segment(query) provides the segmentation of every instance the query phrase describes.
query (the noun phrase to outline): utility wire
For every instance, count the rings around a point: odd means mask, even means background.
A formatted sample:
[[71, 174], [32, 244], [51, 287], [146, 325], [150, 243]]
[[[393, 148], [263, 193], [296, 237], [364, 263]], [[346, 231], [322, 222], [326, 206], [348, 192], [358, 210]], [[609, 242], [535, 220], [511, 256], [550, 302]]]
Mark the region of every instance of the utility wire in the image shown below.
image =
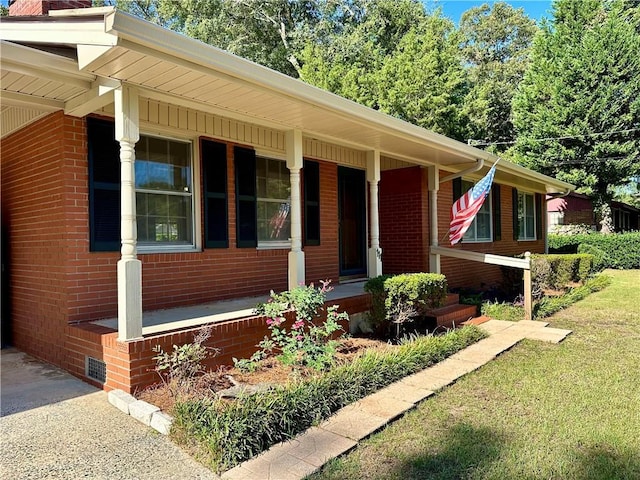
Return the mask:
[[[570, 136], [550, 137], [531, 139], [529, 141], [539, 142], [557, 140], [573, 139], [591, 137], [616, 134], [621, 133], [628, 133], [636, 131], [640, 131], [640, 128], [632, 128], [629, 129], [605, 132], [599, 132], [588, 134], [582, 134]], [[488, 142], [484, 142], [480, 140], [469, 139], [468, 144], [472, 146], [483, 146], [500, 145], [515, 144], [516, 140], [508, 141]]]

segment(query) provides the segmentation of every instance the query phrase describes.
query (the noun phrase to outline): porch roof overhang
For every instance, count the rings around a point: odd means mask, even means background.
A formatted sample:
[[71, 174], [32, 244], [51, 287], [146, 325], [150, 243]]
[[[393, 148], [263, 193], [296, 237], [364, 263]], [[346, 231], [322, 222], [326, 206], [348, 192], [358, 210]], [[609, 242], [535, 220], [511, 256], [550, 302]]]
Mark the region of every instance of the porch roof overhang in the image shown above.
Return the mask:
[[[284, 131], [298, 129], [306, 136], [363, 151], [378, 150], [381, 155], [419, 165], [436, 165], [444, 170], [455, 172], [467, 168], [479, 159], [485, 159], [485, 170], [499, 159], [495, 155], [371, 109], [211, 46], [108, 7], [90, 9], [53, 11], [43, 17], [4, 17], [0, 31], [2, 46], [2, 116], [14, 115], [11, 125], [28, 122], [25, 110], [31, 110], [30, 120], [53, 110], [63, 110], [70, 115], [83, 116], [104, 106], [111, 101], [110, 91], [122, 83], [138, 86], [141, 96]], [[503, 160], [498, 165], [495, 181], [547, 193], [564, 193], [573, 189], [572, 185]], [[3, 136], [10, 134], [9, 127], [1, 132]]]

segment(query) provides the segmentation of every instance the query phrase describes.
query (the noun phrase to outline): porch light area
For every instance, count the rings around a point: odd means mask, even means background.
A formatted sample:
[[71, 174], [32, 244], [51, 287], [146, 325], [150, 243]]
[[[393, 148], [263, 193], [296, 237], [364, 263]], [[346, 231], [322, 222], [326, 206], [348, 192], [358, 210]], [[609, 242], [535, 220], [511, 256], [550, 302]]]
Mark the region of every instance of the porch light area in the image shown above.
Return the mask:
[[[165, 332], [195, 327], [203, 325], [241, 319], [255, 316], [254, 309], [257, 304], [264, 302], [268, 299], [269, 295], [247, 297], [192, 306], [144, 312], [142, 316], [142, 336], [156, 335]], [[340, 304], [342, 300], [368, 295], [364, 290], [365, 281], [360, 281], [335, 285], [333, 290], [327, 294], [327, 304]], [[112, 318], [90, 322], [93, 324], [112, 329], [117, 332], [118, 326], [118, 318]]]

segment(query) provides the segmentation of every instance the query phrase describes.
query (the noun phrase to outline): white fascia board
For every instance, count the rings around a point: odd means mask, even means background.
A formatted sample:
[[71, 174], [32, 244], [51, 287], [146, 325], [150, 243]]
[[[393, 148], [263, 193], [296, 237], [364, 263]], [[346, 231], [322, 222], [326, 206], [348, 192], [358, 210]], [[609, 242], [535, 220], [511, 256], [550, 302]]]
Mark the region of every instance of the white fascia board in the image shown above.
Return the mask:
[[[382, 113], [336, 95], [196, 40], [174, 32], [121, 12], [115, 11], [105, 16], [105, 31], [127, 41], [119, 44], [131, 49], [155, 54], [162, 53], [168, 56], [169, 60], [214, 75], [233, 79], [234, 82], [242, 83], [311, 105], [317, 108], [340, 114], [364, 126], [386, 132], [411, 142], [424, 143], [433, 148], [446, 151], [470, 160], [485, 159], [494, 163], [499, 158], [487, 152]], [[512, 172], [546, 185], [548, 191], [566, 191], [574, 186], [514, 164], [504, 161], [498, 165], [498, 169]], [[393, 156], [393, 152], [384, 152], [380, 153]]]
[[70, 80], [91, 81], [95, 80], [95, 76], [89, 73], [79, 72], [77, 63], [74, 60], [57, 55], [7, 41], [0, 41], [0, 50], [2, 57], [2, 67], [4, 68], [6, 64], [20, 65], [26, 68], [36, 69], [41, 72], [51, 72], [43, 75], [46, 79], [56, 75], [58, 79], [63, 77], [65, 82]]
[[0, 39], [15, 42], [42, 43], [109, 45], [115, 46], [117, 42], [117, 36], [105, 32], [104, 16], [79, 19], [56, 17], [55, 20], [45, 18], [29, 20], [10, 21], [19, 17], [6, 17], [11, 20], [1, 22]]
[[106, 31], [131, 42], [126, 46], [135, 50], [135, 44], [146, 46], [158, 52], [206, 67], [210, 74], [224, 74], [239, 82], [262, 88], [286, 97], [307, 103], [318, 108], [341, 114], [364, 125], [393, 133], [396, 136], [412, 141], [427, 142], [433, 147], [451, 152], [472, 160], [485, 152], [439, 134], [432, 132], [361, 105], [293, 78], [201, 42], [123, 13], [116, 11], [106, 16]]

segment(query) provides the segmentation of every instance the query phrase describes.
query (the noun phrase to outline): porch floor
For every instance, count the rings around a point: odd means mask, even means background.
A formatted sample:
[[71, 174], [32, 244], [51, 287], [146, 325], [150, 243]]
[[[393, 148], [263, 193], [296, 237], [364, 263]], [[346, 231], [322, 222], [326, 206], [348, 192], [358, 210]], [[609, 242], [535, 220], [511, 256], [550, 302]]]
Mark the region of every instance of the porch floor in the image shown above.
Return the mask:
[[[259, 296], [247, 297], [198, 305], [143, 312], [143, 327], [142, 332], [144, 336], [156, 334], [172, 330], [194, 327], [205, 324], [239, 319], [254, 316], [253, 312], [256, 305], [265, 301], [269, 298], [268, 294]], [[365, 280], [334, 285], [332, 290], [327, 295], [327, 301], [337, 301], [341, 299], [363, 295]], [[90, 322], [117, 331], [118, 327], [118, 318], [112, 318]]]

